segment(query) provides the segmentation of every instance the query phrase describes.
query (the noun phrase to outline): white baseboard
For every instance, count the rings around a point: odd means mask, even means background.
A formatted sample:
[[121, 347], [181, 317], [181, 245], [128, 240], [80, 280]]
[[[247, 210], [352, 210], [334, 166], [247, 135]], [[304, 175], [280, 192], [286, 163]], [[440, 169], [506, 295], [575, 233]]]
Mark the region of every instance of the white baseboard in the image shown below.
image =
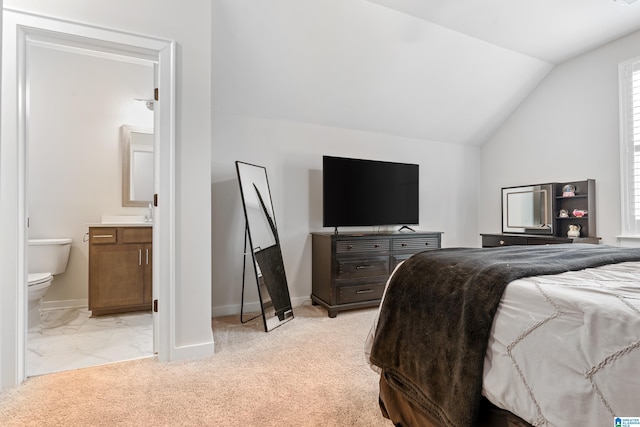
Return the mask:
[[209, 356], [214, 354], [214, 344], [213, 339], [209, 342], [184, 346], [175, 347], [171, 350], [170, 361], [186, 360], [196, 358], [204, 357]]
[[80, 308], [87, 307], [88, 303], [87, 299], [72, 299], [70, 300], [47, 301], [43, 301], [41, 306], [41, 310], [65, 309], [70, 308]]
[[[216, 307], [212, 307], [212, 317], [217, 317], [233, 315], [239, 315], [241, 311], [241, 304], [236, 304], [234, 305], [220, 306]], [[260, 303], [256, 301], [257, 302], [245, 303], [243, 311], [244, 313], [260, 312], [261, 308]], [[302, 305], [306, 302], [310, 302], [311, 301], [309, 297], [300, 297], [296, 298], [291, 298], [292, 308], [298, 307]]]

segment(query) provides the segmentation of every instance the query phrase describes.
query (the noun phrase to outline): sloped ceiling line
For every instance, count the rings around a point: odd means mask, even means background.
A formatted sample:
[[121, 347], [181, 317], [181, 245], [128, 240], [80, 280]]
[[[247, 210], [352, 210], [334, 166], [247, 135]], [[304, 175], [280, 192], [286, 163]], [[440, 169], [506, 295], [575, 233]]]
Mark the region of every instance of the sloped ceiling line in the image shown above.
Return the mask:
[[[296, 0], [280, 0], [276, 2], [219, 0], [213, 3], [213, 110], [225, 113], [302, 122], [381, 133], [438, 142], [473, 145], [482, 145], [553, 67], [554, 63], [640, 26], [640, 3], [624, 7], [610, 0], [537, 0], [526, 5], [510, 0], [456, 0]], [[595, 17], [608, 24], [594, 24]], [[636, 17], [632, 26], [629, 22], [629, 16]]]

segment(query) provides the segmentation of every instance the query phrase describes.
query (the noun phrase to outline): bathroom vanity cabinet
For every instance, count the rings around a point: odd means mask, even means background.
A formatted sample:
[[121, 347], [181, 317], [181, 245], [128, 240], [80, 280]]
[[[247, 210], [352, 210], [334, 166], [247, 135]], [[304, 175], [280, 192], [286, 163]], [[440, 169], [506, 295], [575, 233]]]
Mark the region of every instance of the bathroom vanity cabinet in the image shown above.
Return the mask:
[[89, 227], [89, 308], [92, 312], [92, 316], [151, 309], [152, 299], [152, 228], [148, 226], [130, 226], [100, 227]]

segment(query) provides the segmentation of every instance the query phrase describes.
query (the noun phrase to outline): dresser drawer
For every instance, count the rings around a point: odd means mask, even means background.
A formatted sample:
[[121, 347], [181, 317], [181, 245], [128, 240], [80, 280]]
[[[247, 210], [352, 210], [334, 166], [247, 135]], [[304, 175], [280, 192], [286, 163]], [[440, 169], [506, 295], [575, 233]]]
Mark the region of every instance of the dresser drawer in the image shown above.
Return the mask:
[[389, 239], [361, 239], [359, 240], [340, 240], [336, 242], [336, 254], [360, 253], [363, 252], [388, 252], [390, 246]]
[[436, 237], [409, 237], [405, 238], [394, 238], [392, 242], [392, 250], [395, 252], [407, 251], [410, 252], [418, 252], [424, 250], [431, 249], [435, 249], [439, 248], [439, 239]]
[[482, 235], [482, 247], [496, 247], [514, 245], [528, 245], [528, 240], [526, 236], [513, 236], [501, 235], [503, 236], [495, 235]]
[[381, 282], [363, 283], [352, 285], [339, 285], [337, 288], [337, 304], [341, 304], [381, 299], [384, 291], [385, 281]]
[[556, 237], [552, 238], [537, 237], [533, 238], [527, 238], [527, 245], [544, 245], [555, 244], [572, 243], [572, 239], [568, 238], [562, 238]]
[[408, 253], [406, 254], [396, 254], [391, 257], [391, 259], [390, 274], [397, 266], [397, 265], [404, 261], [405, 261], [415, 254], [411, 253]]
[[566, 237], [539, 235], [524, 235], [520, 236], [512, 235], [500, 235], [482, 234], [482, 247], [495, 247], [515, 245], [547, 245], [554, 244], [577, 243], [584, 243], [599, 244], [599, 238], [576, 238], [574, 239]]
[[336, 279], [348, 279], [364, 277], [384, 276], [389, 274], [389, 256], [377, 256], [379, 257], [356, 258], [336, 258], [337, 267], [336, 274]]

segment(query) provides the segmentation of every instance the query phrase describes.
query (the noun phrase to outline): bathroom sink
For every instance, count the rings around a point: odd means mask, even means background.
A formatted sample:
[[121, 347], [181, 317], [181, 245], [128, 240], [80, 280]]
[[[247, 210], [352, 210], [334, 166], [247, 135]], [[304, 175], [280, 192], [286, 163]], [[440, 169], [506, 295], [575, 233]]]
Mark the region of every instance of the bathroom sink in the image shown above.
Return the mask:
[[121, 223], [134, 224], [151, 224], [151, 222], [145, 220], [145, 215], [102, 215], [102, 224], [117, 224]]

